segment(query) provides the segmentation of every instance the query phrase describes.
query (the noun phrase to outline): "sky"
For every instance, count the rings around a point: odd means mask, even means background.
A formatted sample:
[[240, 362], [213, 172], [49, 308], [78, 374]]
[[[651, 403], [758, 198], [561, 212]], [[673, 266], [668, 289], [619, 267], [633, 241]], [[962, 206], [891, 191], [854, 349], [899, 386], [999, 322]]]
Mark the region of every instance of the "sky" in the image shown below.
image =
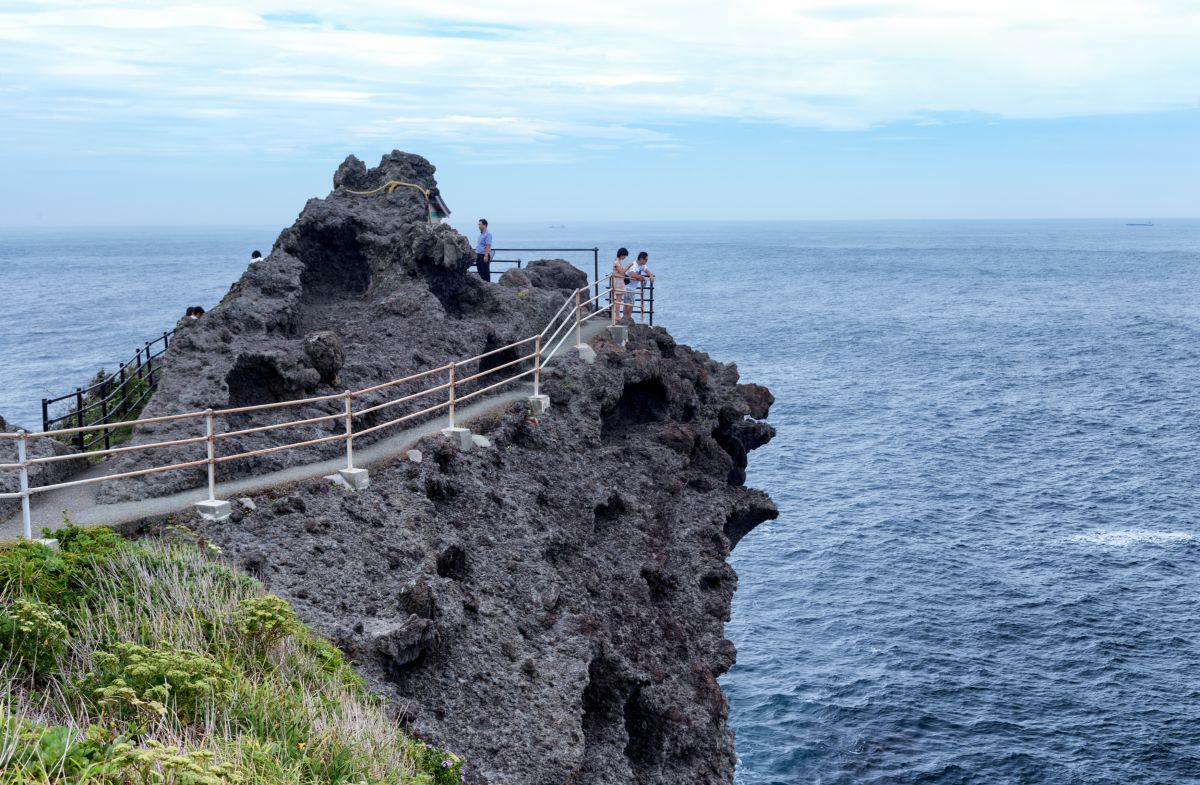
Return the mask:
[[454, 214], [502, 221], [1156, 217], [1200, 215], [1200, 3], [1195, 0], [940, 0], [683, 2], [522, 0], [503, 3], [388, 0], [204, 3], [3, 0], [0, 4], [0, 227], [287, 225], [310, 197], [328, 194], [334, 169], [350, 153], [373, 165], [392, 148], [422, 154], [437, 166], [440, 188]]

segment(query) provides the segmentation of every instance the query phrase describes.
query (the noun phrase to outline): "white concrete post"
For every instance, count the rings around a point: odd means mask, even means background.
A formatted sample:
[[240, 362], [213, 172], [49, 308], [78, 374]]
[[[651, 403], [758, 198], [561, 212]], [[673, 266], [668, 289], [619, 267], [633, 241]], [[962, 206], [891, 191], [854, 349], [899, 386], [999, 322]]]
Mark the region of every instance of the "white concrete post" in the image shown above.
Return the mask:
[[576, 346], [582, 345], [581, 334], [581, 290], [577, 289], [575, 292], [575, 320]]
[[618, 313], [620, 306], [617, 296], [616, 283], [616, 279], [615, 274], [610, 274], [610, 287], [609, 291], [611, 324], [616, 324], [619, 318]]
[[351, 393], [345, 390], [344, 397], [345, 425], [346, 442], [347, 470], [354, 470], [353, 457], [352, 406]]
[[535, 337], [535, 353], [534, 384], [534, 397], [538, 396], [540, 392], [541, 350], [541, 336], [540, 334]]
[[32, 540], [32, 532], [28, 477], [27, 454], [27, 433], [23, 430], [19, 430], [17, 447], [18, 453], [18, 461], [20, 465], [19, 474], [19, 485], [21, 496], [23, 531], [24, 539]]
[[216, 499], [215, 492], [215, 435], [213, 410], [208, 408], [205, 412], [206, 432], [208, 491], [208, 499], [197, 503], [195, 506], [203, 517], [209, 520], [223, 520], [231, 516], [232, 508], [230, 502]]
[[450, 376], [449, 387], [449, 427], [442, 429], [442, 433], [447, 436], [462, 450], [470, 450], [473, 446], [472, 434], [469, 429], [456, 427], [455, 420], [456, 385], [455, 380], [455, 363], [449, 363], [448, 368]]
[[207, 467], [208, 478], [209, 502], [216, 502], [215, 491], [215, 440], [214, 431], [213, 410], [210, 408], [205, 411], [206, 419]]
[[344, 405], [345, 432], [347, 464], [346, 468], [339, 470], [337, 474], [326, 476], [330, 479], [341, 483], [346, 487], [355, 491], [364, 490], [369, 487], [369, 474], [366, 469], [354, 467], [353, 454], [353, 418], [352, 393], [348, 390], [343, 393]]

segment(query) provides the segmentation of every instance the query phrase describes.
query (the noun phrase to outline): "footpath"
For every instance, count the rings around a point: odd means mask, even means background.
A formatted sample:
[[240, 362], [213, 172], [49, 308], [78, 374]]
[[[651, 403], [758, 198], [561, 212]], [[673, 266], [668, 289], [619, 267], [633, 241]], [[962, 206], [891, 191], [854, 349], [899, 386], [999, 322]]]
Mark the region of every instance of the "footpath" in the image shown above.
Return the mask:
[[[207, 485], [174, 494], [112, 504], [98, 504], [96, 500], [100, 482], [33, 494], [30, 498], [33, 536], [40, 537], [42, 528], [59, 528], [65, 517], [77, 525], [117, 525], [189, 510], [198, 502], [208, 498]], [[345, 455], [336, 458], [293, 467], [279, 471], [217, 483], [215, 496], [219, 499], [230, 500], [290, 483], [334, 474], [345, 467]], [[364, 468], [401, 458], [423, 438], [440, 432], [446, 425], [445, 417], [400, 430], [366, 447], [354, 446], [355, 467]], [[532, 382], [518, 382], [508, 391], [485, 397], [456, 410], [456, 424], [467, 428], [473, 419], [505, 409], [514, 402], [527, 399], [532, 393]], [[23, 528], [22, 518], [20, 512], [0, 525], [0, 541], [20, 538]], [[582, 326], [582, 338], [586, 344], [608, 326], [606, 321], [591, 321]], [[97, 478], [109, 473], [106, 465], [101, 462], [71, 480]], [[565, 346], [557, 356], [544, 359], [543, 367], [549, 367], [568, 350]]]

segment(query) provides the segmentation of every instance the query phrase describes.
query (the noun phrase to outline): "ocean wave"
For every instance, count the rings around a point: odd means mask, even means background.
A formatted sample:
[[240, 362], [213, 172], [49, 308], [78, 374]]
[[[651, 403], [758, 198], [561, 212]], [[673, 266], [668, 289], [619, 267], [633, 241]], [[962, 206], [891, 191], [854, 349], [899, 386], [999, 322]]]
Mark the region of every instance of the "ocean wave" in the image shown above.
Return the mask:
[[1164, 545], [1170, 545], [1191, 542], [1197, 540], [1197, 535], [1187, 532], [1175, 531], [1115, 530], [1094, 532], [1078, 535], [1068, 538], [1068, 542], [1115, 547], [1126, 547], [1145, 544]]

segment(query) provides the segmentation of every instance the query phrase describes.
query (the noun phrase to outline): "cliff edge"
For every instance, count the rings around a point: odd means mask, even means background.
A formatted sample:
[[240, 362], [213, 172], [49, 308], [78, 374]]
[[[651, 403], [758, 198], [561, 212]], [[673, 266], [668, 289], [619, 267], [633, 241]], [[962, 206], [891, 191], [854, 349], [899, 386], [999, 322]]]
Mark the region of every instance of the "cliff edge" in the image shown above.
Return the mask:
[[[743, 535], [778, 512], [765, 493], [744, 487], [748, 453], [775, 435], [766, 420], [773, 398], [764, 387], [739, 383], [737, 369], [675, 342], [664, 329], [634, 326], [624, 347], [599, 338], [593, 365], [573, 358], [552, 366], [542, 381], [553, 407], [535, 421], [519, 403], [470, 424], [491, 446], [462, 452], [440, 436], [420, 442], [421, 459], [371, 467], [371, 487], [357, 494], [317, 479], [256, 496], [225, 522], [187, 521], [346, 651], [369, 682], [419, 734], [466, 757], [466, 782], [529, 784], [732, 783], [735, 758], [725, 698], [715, 679], [732, 665], [736, 651], [722, 634], [737, 580], [725, 558]], [[413, 193], [367, 198], [335, 192], [327, 200], [312, 200], [266, 261], [251, 268], [223, 303], [173, 346], [149, 414], [366, 386], [536, 333], [584, 276], [562, 263], [546, 263], [501, 285], [486, 285], [467, 269], [472, 258], [466, 240], [448, 227], [427, 224]], [[404, 175], [432, 186], [432, 167], [423, 159], [395, 152], [370, 172], [350, 158], [337, 176], [359, 188]], [[191, 477], [110, 487], [117, 496], [200, 482]], [[304, 348], [315, 340], [338, 350], [340, 365]], [[139, 439], [177, 436], [170, 423]]]

